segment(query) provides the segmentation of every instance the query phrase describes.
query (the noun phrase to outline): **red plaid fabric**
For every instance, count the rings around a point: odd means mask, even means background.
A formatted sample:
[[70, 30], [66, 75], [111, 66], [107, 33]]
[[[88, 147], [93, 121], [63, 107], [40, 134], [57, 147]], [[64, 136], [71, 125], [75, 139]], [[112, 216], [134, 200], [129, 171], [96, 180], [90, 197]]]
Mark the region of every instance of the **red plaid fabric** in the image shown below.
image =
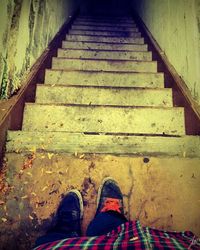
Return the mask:
[[106, 250], [117, 249], [121, 250], [132, 249], [130, 250], [139, 249], [176, 249], [200, 249], [200, 240], [193, 233], [188, 231], [184, 232], [168, 232], [154, 229], [147, 227], [142, 227], [139, 221], [134, 221], [130, 222], [127, 222], [119, 226], [119, 227], [105, 235], [93, 237], [89, 237], [69, 238], [49, 243], [44, 244], [34, 249], [40, 250], [61, 249], [77, 250], [81, 249], [96, 250]]

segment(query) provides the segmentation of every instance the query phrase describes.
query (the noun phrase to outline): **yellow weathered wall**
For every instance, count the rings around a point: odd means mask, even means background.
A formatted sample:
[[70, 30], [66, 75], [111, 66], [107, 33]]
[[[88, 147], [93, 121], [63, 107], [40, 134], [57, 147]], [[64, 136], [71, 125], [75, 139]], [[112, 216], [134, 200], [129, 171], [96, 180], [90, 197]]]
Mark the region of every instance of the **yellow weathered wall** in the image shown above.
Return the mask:
[[8, 98], [21, 86], [21, 80], [26, 74], [30, 68], [35, 62], [64, 23], [73, 13], [79, 5], [80, 0], [0, 0], [0, 13], [1, 11], [0, 20], [0, 94], [1, 98]]
[[161, 48], [168, 58], [170, 62], [175, 68], [178, 73], [183, 79], [190, 90], [193, 97], [200, 105], [200, 0], [132, 0], [132, 4], [160, 46]]

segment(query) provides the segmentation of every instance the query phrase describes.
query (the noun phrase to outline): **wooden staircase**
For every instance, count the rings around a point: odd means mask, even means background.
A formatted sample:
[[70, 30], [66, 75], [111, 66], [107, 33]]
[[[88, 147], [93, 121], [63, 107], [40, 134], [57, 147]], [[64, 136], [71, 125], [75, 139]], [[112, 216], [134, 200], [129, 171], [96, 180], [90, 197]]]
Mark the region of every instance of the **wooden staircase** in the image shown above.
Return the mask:
[[152, 60], [152, 52], [148, 50], [148, 44], [145, 44], [138, 27], [131, 17], [97, 17], [80, 15], [74, 22], [59, 50], [57, 56], [52, 59], [52, 68], [46, 70], [44, 85], [38, 82], [35, 103], [27, 103], [24, 112], [22, 131], [9, 131], [7, 139], [7, 152], [20, 152], [33, 150], [53, 152], [80, 153], [129, 154], [137, 155], [160, 155], [196, 157], [200, 157], [200, 138], [196, 136], [186, 136], [185, 129], [184, 107], [173, 107], [172, 90], [164, 87], [164, 74], [157, 71], [157, 62]]

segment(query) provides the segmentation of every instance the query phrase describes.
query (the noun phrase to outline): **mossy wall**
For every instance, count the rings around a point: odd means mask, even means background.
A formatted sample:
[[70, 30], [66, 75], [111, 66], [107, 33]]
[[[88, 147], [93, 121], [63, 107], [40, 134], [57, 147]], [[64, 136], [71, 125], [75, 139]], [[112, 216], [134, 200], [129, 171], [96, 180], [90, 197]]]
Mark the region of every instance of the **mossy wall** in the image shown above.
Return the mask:
[[200, 104], [200, 0], [132, 0], [132, 4], [146, 25], [153, 35], [175, 69], [185, 82], [191, 92], [194, 99]]
[[0, 0], [0, 7], [1, 12], [0, 19], [0, 98], [4, 99], [8, 98], [20, 88], [23, 79], [29, 71], [30, 67], [34, 64], [64, 23], [73, 13], [79, 5], [80, 0]]

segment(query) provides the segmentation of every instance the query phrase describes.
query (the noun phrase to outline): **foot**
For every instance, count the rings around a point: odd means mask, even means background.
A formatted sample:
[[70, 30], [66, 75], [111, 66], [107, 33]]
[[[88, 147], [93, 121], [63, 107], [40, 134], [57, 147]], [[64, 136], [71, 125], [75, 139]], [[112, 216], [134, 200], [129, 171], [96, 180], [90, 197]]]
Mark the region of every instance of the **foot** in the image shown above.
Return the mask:
[[83, 202], [81, 194], [78, 190], [72, 190], [67, 193], [67, 194], [63, 199], [60, 204], [53, 222], [54, 225], [50, 231], [57, 231], [67, 233], [71, 233], [76, 237], [81, 236], [81, 221], [83, 217]]
[[100, 213], [101, 212], [114, 211], [124, 215], [123, 200], [123, 196], [119, 187], [116, 181], [115, 182], [112, 178], [108, 177], [103, 180], [102, 184], [99, 189], [98, 193], [97, 202], [97, 208], [96, 215]]

